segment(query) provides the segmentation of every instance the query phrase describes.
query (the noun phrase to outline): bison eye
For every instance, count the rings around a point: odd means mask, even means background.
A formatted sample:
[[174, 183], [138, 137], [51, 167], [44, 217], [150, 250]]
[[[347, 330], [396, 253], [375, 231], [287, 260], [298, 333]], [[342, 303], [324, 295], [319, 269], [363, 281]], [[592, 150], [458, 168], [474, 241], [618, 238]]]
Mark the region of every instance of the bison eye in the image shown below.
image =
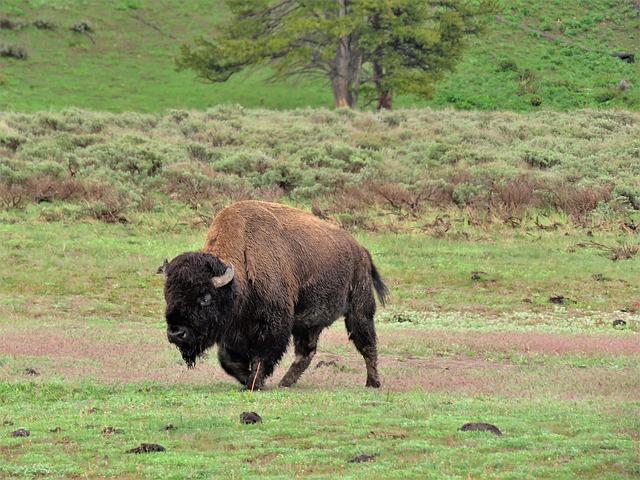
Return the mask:
[[211, 304], [212, 297], [211, 294], [208, 293], [206, 294], [198, 300], [201, 306], [203, 307], [207, 306]]

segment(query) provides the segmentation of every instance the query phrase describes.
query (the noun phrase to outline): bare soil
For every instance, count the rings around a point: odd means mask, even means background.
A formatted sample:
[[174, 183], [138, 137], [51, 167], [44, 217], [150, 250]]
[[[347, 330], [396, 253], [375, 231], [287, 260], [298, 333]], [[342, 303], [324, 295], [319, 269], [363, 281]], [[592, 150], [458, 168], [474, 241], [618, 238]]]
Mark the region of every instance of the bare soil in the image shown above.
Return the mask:
[[[569, 400], [607, 396], [612, 398], [631, 399], [640, 397], [640, 377], [635, 359], [640, 360], [640, 344], [636, 336], [596, 334], [568, 334], [456, 331], [433, 331], [408, 329], [379, 329], [379, 365], [384, 391], [428, 390], [475, 395], [534, 396], [548, 395]], [[155, 381], [167, 384], [236, 384], [220, 369], [214, 351], [193, 370], [187, 370], [178, 352], [167, 343], [161, 331], [138, 324], [119, 329], [71, 326], [42, 327], [36, 331], [15, 329], [0, 331], [0, 355], [12, 359], [0, 366], [0, 380], [19, 380], [26, 368], [36, 369], [41, 375], [32, 379], [63, 377], [70, 380], [92, 379], [109, 384]], [[325, 332], [321, 337], [316, 357], [295, 388], [363, 388], [366, 375], [363, 360], [340, 327]], [[266, 388], [274, 388], [292, 361], [294, 356], [289, 352], [268, 382]], [[628, 359], [622, 367], [615, 365], [619, 359]], [[572, 357], [573, 361], [565, 362], [565, 357]]]

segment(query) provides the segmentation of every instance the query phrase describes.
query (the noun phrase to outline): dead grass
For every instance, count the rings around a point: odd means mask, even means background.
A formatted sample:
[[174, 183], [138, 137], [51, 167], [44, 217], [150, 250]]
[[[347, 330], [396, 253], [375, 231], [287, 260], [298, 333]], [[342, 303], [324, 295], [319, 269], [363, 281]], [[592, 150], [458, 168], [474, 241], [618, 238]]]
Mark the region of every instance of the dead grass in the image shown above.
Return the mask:
[[605, 244], [591, 241], [593, 242], [582, 242], [577, 244], [576, 247], [583, 248], [590, 248], [602, 251], [602, 253], [613, 261], [624, 260], [630, 259], [636, 256], [640, 251], [640, 245], [624, 243], [613, 245]]

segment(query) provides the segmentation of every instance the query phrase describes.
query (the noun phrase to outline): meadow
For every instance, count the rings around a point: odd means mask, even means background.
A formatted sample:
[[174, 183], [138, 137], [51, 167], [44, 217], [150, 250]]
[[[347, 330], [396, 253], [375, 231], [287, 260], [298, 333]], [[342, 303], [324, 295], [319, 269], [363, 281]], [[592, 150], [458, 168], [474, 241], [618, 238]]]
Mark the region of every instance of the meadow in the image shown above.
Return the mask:
[[[567, 249], [587, 234], [570, 231], [543, 233], [536, 240], [526, 235], [478, 232], [477, 239], [444, 239], [422, 234], [355, 233], [371, 251], [393, 294], [389, 307], [380, 310], [377, 319], [383, 387], [376, 392], [364, 389], [364, 365], [339, 322], [322, 336], [317, 356], [298, 386], [285, 390], [274, 387], [293, 357], [289, 354], [263, 392], [245, 392], [220, 370], [214, 355], [189, 372], [177, 352], [166, 342], [161, 279], [155, 272], [163, 257], [202, 246], [205, 226], [166, 228], [166, 217], [147, 212], [126, 225], [84, 220], [43, 220], [36, 204], [21, 212], [4, 212], [0, 226], [0, 279], [0, 478], [325, 478], [338, 476], [354, 478], [635, 478], [638, 474], [640, 368], [638, 272], [637, 259], [614, 262], [596, 251]], [[504, 435], [457, 431], [466, 422], [488, 422], [499, 427]], [[124, 453], [142, 442], [160, 443], [167, 452], [138, 455]], [[263, 423], [242, 426], [238, 415], [246, 410], [260, 413]], [[559, 306], [548, 299], [561, 294], [572, 300]], [[30, 437], [10, 437], [20, 427], [30, 431]], [[351, 462], [358, 455], [374, 456], [368, 463]], [[597, 241], [613, 241], [612, 234], [600, 233]]]
[[[210, 85], [196, 79], [192, 72], [176, 72], [175, 60], [181, 44], [211, 33], [227, 14], [223, 0], [191, 0], [188, 5], [176, 0], [4, 0], [0, 4], [0, 30], [0, 48], [15, 46], [25, 53], [26, 59], [5, 58], [0, 53], [0, 109], [15, 111], [59, 110], [73, 106], [85, 109], [104, 111], [162, 112], [170, 108], [204, 110], [220, 104], [241, 104], [245, 107], [279, 109], [332, 106], [332, 95], [325, 81], [318, 79], [293, 79], [289, 82], [268, 82], [270, 71], [264, 68], [242, 74], [223, 84]], [[448, 73], [431, 99], [397, 98], [398, 107], [449, 107], [467, 110], [504, 110], [527, 111], [546, 109], [562, 110], [581, 108], [624, 108], [637, 110], [640, 106], [640, 63], [628, 63], [612, 56], [613, 51], [635, 53], [640, 42], [640, 10], [636, 0], [590, 0], [587, 9], [581, 0], [550, 0], [546, 1], [500, 0], [498, 14], [489, 20], [486, 33], [470, 40], [469, 49], [455, 71]], [[73, 26], [87, 24], [92, 31], [72, 31]]]
[[[639, 217], [639, 114], [622, 111], [537, 112], [531, 114], [411, 110], [379, 114], [309, 109], [280, 112], [221, 106], [203, 112], [175, 110], [162, 114], [109, 114], [70, 109], [58, 112], [0, 113], [0, 478], [435, 478], [637, 478], [639, 471], [640, 354]], [[285, 390], [274, 387], [292, 359], [290, 352], [263, 392], [243, 392], [218, 366], [214, 352], [191, 372], [166, 340], [161, 277], [155, 273], [164, 258], [201, 247], [210, 218], [229, 202], [250, 197], [298, 206], [348, 229], [369, 250], [392, 292], [389, 305], [377, 313], [382, 389], [367, 391], [363, 361], [349, 342], [341, 320], [322, 335], [316, 359], [295, 388]], [[458, 431], [467, 421], [495, 424], [503, 433]], [[125, 452], [144, 442], [161, 444], [167, 451], [137, 455]], [[256, 425], [240, 424], [241, 412], [258, 411], [264, 421]], [[29, 437], [12, 437], [20, 427], [30, 431]]]

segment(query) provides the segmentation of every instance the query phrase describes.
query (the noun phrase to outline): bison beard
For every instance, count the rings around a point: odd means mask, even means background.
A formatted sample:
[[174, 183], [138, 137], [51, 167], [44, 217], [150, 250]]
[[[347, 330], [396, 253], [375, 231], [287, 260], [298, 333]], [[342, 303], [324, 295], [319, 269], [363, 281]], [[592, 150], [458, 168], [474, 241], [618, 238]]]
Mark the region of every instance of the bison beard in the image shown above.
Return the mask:
[[260, 389], [284, 354], [292, 336], [295, 350], [295, 360], [279, 384], [286, 387], [293, 385], [308, 367], [314, 355], [321, 331], [343, 316], [349, 337], [364, 358], [367, 372], [366, 386], [378, 387], [376, 335], [373, 321], [376, 308], [374, 290], [383, 304], [388, 292], [367, 251], [344, 230], [296, 209], [268, 202], [244, 201], [232, 205], [221, 211], [212, 223], [203, 251], [181, 254], [158, 270], [166, 276], [165, 291], [168, 340], [177, 346], [188, 368], [194, 368], [197, 360], [213, 345], [218, 344], [218, 358], [223, 369], [246, 387]]

